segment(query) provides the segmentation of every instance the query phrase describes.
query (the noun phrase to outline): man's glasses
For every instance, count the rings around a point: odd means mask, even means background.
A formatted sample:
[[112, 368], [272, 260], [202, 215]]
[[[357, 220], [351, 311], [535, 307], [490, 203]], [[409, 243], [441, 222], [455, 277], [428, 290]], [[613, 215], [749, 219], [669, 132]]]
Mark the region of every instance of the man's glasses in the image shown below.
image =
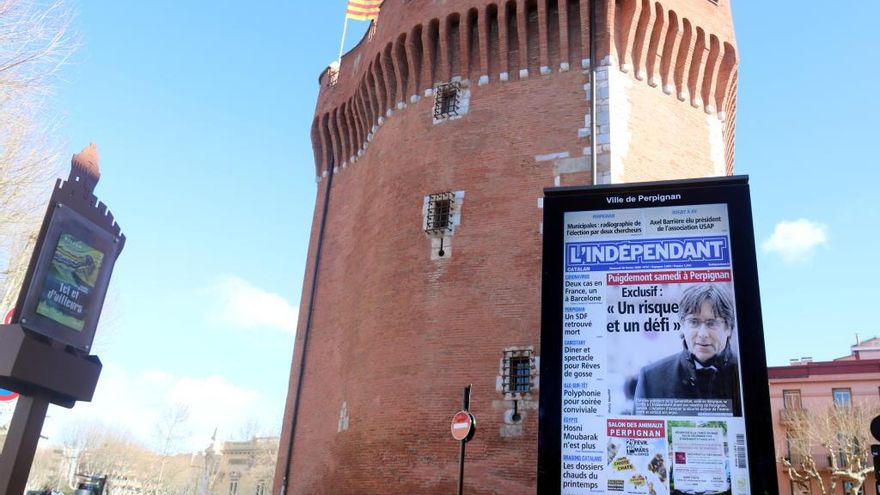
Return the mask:
[[701, 326], [706, 326], [704, 327], [711, 331], [719, 330], [725, 327], [726, 323], [724, 319], [718, 319], [718, 318], [702, 320], [695, 317], [689, 316], [684, 318], [684, 325], [690, 329], [697, 329]]

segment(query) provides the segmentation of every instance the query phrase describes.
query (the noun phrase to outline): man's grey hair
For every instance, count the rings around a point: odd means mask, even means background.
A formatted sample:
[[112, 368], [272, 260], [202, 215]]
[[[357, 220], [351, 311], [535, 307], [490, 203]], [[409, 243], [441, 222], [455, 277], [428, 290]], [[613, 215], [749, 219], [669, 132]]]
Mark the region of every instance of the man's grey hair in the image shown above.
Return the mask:
[[682, 320], [689, 315], [695, 314], [699, 313], [704, 302], [709, 301], [713, 311], [717, 317], [722, 318], [730, 329], [735, 328], [735, 312], [733, 304], [733, 298], [731, 293], [727, 286], [720, 284], [699, 284], [687, 288], [682, 294], [679, 306], [679, 316]]

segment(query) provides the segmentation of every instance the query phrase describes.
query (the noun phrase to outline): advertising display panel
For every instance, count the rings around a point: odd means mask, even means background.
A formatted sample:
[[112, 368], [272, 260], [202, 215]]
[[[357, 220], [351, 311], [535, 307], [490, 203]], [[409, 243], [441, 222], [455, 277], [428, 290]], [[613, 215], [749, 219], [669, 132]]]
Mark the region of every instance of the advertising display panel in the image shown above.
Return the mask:
[[546, 190], [545, 201], [541, 384], [539, 431], [539, 493], [571, 495], [594, 494], [727, 494], [744, 495], [776, 492], [776, 484], [768, 389], [747, 177]]
[[28, 287], [22, 307], [21, 322], [28, 329], [87, 352], [91, 346], [114, 263], [122, 247], [117, 237], [70, 207], [59, 203], [50, 206], [44, 241], [40, 244], [32, 284]]
[[94, 289], [95, 283], [104, 257], [103, 253], [68, 233], [62, 233], [55, 248], [37, 308], [37, 313], [75, 330], [82, 330], [89, 305], [89, 297]]

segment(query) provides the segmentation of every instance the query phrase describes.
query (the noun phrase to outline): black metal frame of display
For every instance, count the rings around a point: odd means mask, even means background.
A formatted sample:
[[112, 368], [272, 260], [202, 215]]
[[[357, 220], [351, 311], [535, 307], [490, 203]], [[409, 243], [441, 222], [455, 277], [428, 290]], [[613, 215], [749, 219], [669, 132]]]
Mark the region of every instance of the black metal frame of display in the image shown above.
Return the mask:
[[[544, 495], [557, 495], [561, 493], [562, 353], [562, 335], [565, 213], [569, 212], [714, 204], [726, 204], [728, 211], [740, 357], [739, 363], [742, 380], [750, 487], [751, 494], [775, 494], [778, 490], [765, 351], [748, 176], [628, 184], [553, 188], [545, 189], [544, 210], [541, 330], [540, 396], [537, 493]], [[636, 200], [640, 196], [680, 195], [680, 199], [668, 199], [661, 203]], [[624, 198], [622, 203], [608, 202], [610, 197]]]
[[[99, 224], [81, 213], [84, 208], [73, 202], [52, 201], [46, 216], [47, 224], [45, 235], [40, 238], [31, 281], [24, 298], [19, 307], [21, 308], [19, 321], [28, 329], [86, 352], [91, 348], [113, 267], [124, 243], [124, 236], [112, 233], [114, 228], [118, 231], [118, 227]], [[70, 235], [90, 246], [103, 257], [93, 290], [86, 306], [83, 329], [77, 330], [38, 312], [38, 307], [53, 257], [62, 235]]]

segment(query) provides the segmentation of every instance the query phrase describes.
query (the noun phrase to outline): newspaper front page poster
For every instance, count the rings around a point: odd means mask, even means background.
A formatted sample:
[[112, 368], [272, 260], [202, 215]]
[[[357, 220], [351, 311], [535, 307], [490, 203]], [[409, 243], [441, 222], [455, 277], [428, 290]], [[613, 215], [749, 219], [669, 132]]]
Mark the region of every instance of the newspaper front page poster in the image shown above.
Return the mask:
[[564, 216], [562, 295], [561, 414], [561, 493], [565, 495], [607, 494], [612, 495], [726, 494], [747, 495], [750, 487], [746, 443], [728, 205], [722, 203], [566, 212]]

